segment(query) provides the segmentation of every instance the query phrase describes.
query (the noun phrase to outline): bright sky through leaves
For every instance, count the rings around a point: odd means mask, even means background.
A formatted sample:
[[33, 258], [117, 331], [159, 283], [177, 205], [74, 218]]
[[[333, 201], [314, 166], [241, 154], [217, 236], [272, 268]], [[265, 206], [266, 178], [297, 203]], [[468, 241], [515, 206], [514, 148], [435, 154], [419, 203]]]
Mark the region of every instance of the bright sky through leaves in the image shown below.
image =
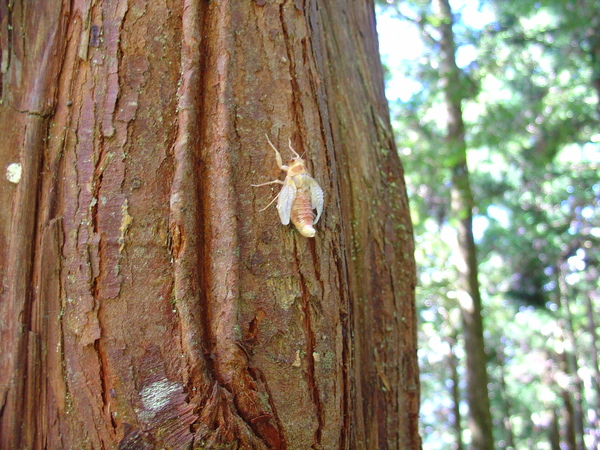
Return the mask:
[[[386, 95], [389, 101], [401, 100], [408, 101], [413, 94], [421, 90], [421, 84], [413, 78], [404, 74], [404, 62], [417, 60], [422, 56], [424, 48], [418, 27], [414, 24], [399, 21], [391, 12], [391, 10], [378, 8], [377, 29], [379, 36], [379, 46], [383, 62], [394, 76], [386, 83]], [[493, 12], [486, 8], [480, 6], [478, 1], [468, 0], [455, 0], [450, 2], [454, 12], [461, 15], [462, 22], [467, 26], [473, 29], [480, 29], [494, 20]], [[456, 59], [459, 67], [464, 67], [471, 63], [475, 56], [475, 48], [471, 46], [464, 46], [457, 49]], [[402, 3], [400, 7], [401, 12], [409, 17], [414, 16], [407, 3]]]

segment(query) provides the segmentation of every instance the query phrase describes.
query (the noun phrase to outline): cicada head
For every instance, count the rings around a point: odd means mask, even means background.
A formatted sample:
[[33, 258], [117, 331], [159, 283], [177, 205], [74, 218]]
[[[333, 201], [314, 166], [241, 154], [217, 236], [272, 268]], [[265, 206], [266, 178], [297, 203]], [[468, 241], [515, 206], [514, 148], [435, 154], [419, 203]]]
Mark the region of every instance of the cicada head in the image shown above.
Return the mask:
[[287, 173], [291, 177], [301, 174], [308, 173], [305, 161], [298, 156], [289, 161]]

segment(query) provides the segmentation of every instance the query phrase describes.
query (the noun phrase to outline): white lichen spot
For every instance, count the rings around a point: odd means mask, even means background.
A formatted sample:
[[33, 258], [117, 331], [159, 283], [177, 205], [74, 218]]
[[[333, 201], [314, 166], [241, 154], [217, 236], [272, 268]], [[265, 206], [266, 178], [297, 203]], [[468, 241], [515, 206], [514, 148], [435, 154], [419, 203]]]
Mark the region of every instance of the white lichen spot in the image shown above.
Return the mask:
[[300, 351], [298, 350], [297, 349], [294, 362], [292, 364], [293, 367], [300, 367], [301, 365], [301, 360]]
[[317, 352], [313, 352], [313, 359], [315, 363], [321, 362], [320, 361], [320, 354]]
[[142, 403], [145, 411], [153, 413], [156, 413], [169, 404], [170, 397], [175, 393], [181, 390], [181, 386], [177, 383], [168, 381], [166, 378], [145, 386], [140, 393]]
[[9, 182], [16, 184], [18, 184], [20, 181], [22, 173], [22, 165], [19, 163], [12, 163], [7, 166], [6, 171], [6, 177]]

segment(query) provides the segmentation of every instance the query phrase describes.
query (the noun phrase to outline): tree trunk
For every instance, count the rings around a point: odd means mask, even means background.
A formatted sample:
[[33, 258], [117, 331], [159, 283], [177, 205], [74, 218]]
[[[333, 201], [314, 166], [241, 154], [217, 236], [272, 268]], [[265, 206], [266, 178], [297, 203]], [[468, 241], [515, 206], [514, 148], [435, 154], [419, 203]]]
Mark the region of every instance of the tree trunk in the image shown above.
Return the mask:
[[459, 72], [455, 59], [455, 47], [453, 31], [453, 16], [448, 0], [436, 0], [435, 6], [439, 17], [440, 43], [440, 67], [447, 113], [447, 126], [446, 143], [450, 151], [451, 159], [455, 162], [452, 168], [451, 209], [453, 218], [456, 222], [457, 240], [454, 251], [458, 273], [457, 292], [462, 317], [466, 356], [467, 398], [469, 409], [469, 426], [472, 437], [472, 445], [474, 449], [488, 450], [493, 448], [492, 423], [488, 393], [488, 377], [486, 369], [487, 360], [484, 344], [476, 251], [473, 234], [473, 215], [474, 201], [470, 186], [462, 112], [462, 96]]
[[600, 119], [600, 35], [598, 31], [600, 24], [600, 15], [598, 12], [598, 3], [596, 0], [581, 2], [579, 10], [583, 19], [588, 25], [580, 32], [584, 35], [579, 40], [579, 46], [583, 53], [586, 53], [589, 58], [591, 71], [591, 83], [596, 93], [597, 98], [596, 107]]
[[571, 395], [567, 389], [561, 389], [560, 394], [563, 400], [562, 416], [564, 425], [562, 434], [565, 447], [569, 450], [578, 450], [575, 420], [575, 412], [572, 401]]
[[460, 396], [459, 375], [458, 370], [459, 362], [454, 350], [456, 346], [456, 332], [451, 337], [447, 338], [448, 347], [449, 349], [446, 360], [447, 360], [448, 371], [450, 374], [450, 379], [452, 383], [451, 392], [453, 417], [452, 422], [452, 427], [455, 434], [455, 444], [453, 444], [453, 449], [458, 450], [463, 450], [464, 446], [462, 438], [462, 434], [463, 430], [462, 425], [462, 419], [460, 409]]
[[551, 418], [549, 430], [549, 442], [551, 450], [561, 450], [560, 441], [560, 431], [559, 416], [556, 410], [552, 408], [551, 413]]
[[578, 356], [579, 350], [574, 328], [572, 315], [568, 299], [569, 298], [568, 285], [566, 281], [567, 269], [567, 265], [566, 256], [562, 256], [557, 267], [558, 289], [558, 303], [560, 304], [562, 315], [559, 319], [559, 325], [564, 334], [568, 344], [562, 353], [563, 358], [563, 370], [567, 374], [570, 381], [568, 388], [564, 391], [564, 395], [569, 395], [573, 397], [569, 401], [570, 408], [569, 411], [572, 412], [572, 420], [576, 445], [573, 449], [580, 450], [585, 450], [584, 437], [585, 432], [584, 421], [584, 410], [583, 405], [584, 401], [583, 397], [584, 393], [583, 382], [579, 374], [579, 369]]
[[[328, 1], [256, 2], [184, 0], [180, 2], [63, 2], [0, 2], [1, 50], [0, 156], [6, 176], [0, 184], [0, 197], [5, 207], [0, 214], [1, 293], [0, 378], [0, 448], [420, 448], [417, 423], [419, 390], [416, 351], [413, 242], [402, 170], [393, 141], [378, 55], [373, 5], [369, 2]], [[287, 160], [288, 137], [326, 193], [325, 210], [313, 239], [281, 224], [274, 207], [260, 213], [276, 190], [249, 186], [282, 176], [264, 136], [268, 134]]]
[[506, 359], [504, 351], [504, 344], [497, 347], [497, 362], [499, 370], [499, 382], [502, 395], [502, 411], [504, 430], [504, 438], [507, 448], [512, 449], [516, 448], [515, 443], [513, 429], [511, 421], [512, 414], [511, 401], [506, 380]]
[[[590, 347], [590, 354], [592, 365], [590, 372], [592, 390], [595, 396], [595, 402], [590, 402], [591, 406], [595, 404], [596, 412], [592, 416], [590, 427], [594, 440], [591, 448], [600, 448], [600, 360], [598, 356], [598, 343], [597, 324], [595, 316], [595, 305], [600, 305], [600, 295], [597, 290], [592, 289], [584, 294], [586, 297], [586, 310], [588, 322], [588, 330], [591, 338]], [[589, 286], [594, 286], [600, 278], [600, 271], [595, 267], [590, 267], [586, 274], [586, 280]]]

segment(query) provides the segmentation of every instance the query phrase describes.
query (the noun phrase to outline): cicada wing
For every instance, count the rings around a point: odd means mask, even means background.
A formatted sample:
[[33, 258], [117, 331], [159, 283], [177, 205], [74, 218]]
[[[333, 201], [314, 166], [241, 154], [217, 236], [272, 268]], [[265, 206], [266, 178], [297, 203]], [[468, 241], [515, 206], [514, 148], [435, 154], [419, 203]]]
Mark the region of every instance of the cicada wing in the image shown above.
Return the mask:
[[324, 192], [320, 186], [315, 180], [311, 178], [310, 185], [310, 191], [312, 208], [317, 210], [317, 214], [313, 224], [317, 223], [320, 217], [323, 210], [324, 202]]
[[291, 212], [293, 203], [296, 196], [297, 189], [295, 185], [291, 179], [286, 179], [278, 197], [277, 208], [282, 224], [288, 225], [290, 221]]

